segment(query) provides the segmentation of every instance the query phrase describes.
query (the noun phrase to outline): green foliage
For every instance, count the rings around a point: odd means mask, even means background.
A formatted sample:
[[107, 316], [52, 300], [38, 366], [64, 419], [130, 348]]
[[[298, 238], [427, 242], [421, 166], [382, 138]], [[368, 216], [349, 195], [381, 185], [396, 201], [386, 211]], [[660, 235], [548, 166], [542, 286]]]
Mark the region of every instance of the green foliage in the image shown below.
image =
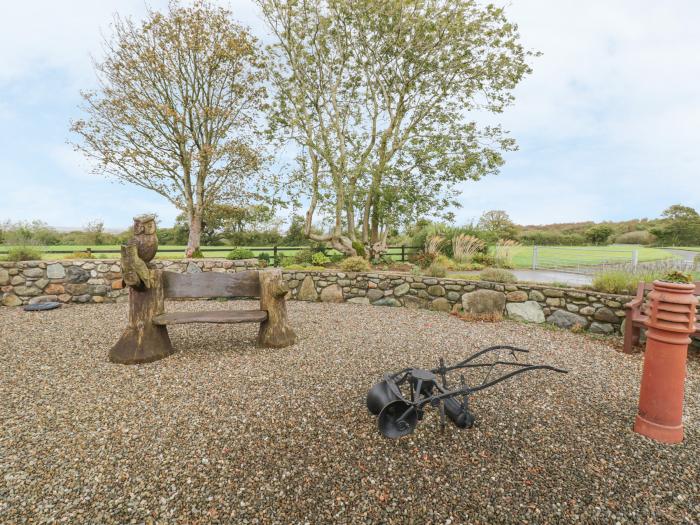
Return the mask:
[[667, 282], [687, 284], [693, 282], [693, 275], [691, 274], [676, 270], [668, 272], [660, 279]]
[[657, 236], [659, 244], [664, 245], [678, 246], [687, 245], [687, 246], [700, 245], [700, 215], [692, 208], [686, 206], [674, 205], [664, 211], [662, 222], [651, 229], [652, 233]]
[[311, 264], [312, 262], [313, 253], [310, 249], [306, 248], [298, 251], [293, 257], [295, 263], [300, 264]]
[[486, 233], [485, 240], [489, 242], [493, 242], [499, 239], [514, 239], [517, 234], [517, 230], [516, 226], [505, 211], [501, 210], [491, 210], [483, 214], [479, 220], [478, 224], [478, 228]]
[[611, 270], [598, 273], [594, 277], [592, 285], [594, 290], [606, 293], [617, 294], [635, 294], [639, 282], [651, 282], [662, 277], [663, 274], [659, 272], [634, 272], [619, 270]]
[[192, 253], [190, 257], [190, 258], [195, 259], [199, 259], [204, 258], [204, 255], [200, 248], [198, 246]]
[[438, 262], [433, 262], [427, 269], [425, 273], [429, 276], [434, 277], [446, 277], [447, 273], [447, 268], [442, 264]]
[[297, 215], [293, 215], [286, 233], [281, 242], [282, 245], [289, 246], [297, 246], [306, 244], [308, 241], [304, 233], [304, 217]]
[[340, 268], [346, 271], [361, 272], [370, 270], [370, 266], [367, 260], [364, 257], [356, 256], [345, 258], [340, 264]]
[[9, 249], [7, 254], [5, 257], [6, 260], [16, 262], [23, 261], [42, 260], [42, 253], [38, 250], [32, 247], [26, 246], [17, 246]]
[[656, 237], [650, 232], [645, 230], [640, 230], [638, 231], [626, 232], [615, 237], [615, 243], [623, 244], [648, 245], [652, 244], [656, 241]]
[[270, 262], [272, 258], [270, 254], [266, 252], [262, 252], [257, 255], [257, 259], [265, 263], [265, 265], [269, 265]]
[[357, 255], [357, 256], [364, 257], [366, 256], [365, 246], [362, 242], [355, 240], [356, 241], [352, 241], [352, 246], [355, 251], [356, 251]]
[[487, 253], [476, 253], [472, 258], [472, 263], [480, 264], [484, 266], [494, 266], [496, 263], [494, 256]]
[[479, 276], [481, 280], [493, 282], [504, 283], [513, 283], [517, 282], [516, 276], [512, 273], [506, 270], [497, 268], [487, 268], [480, 272]]
[[423, 251], [419, 251], [411, 257], [411, 262], [415, 263], [419, 267], [422, 269], [428, 268], [434, 262], [437, 257], [437, 254]]
[[226, 258], [230, 260], [251, 259], [256, 258], [255, 254], [251, 250], [243, 248], [235, 248], [227, 254]]
[[585, 234], [587, 241], [594, 245], [604, 245], [608, 244], [610, 238], [613, 233], [613, 229], [610, 226], [603, 224], [595, 226], [588, 229]]
[[322, 266], [331, 262], [331, 259], [322, 252], [317, 252], [312, 255], [311, 259], [311, 263], [316, 266]]
[[341, 253], [331, 253], [329, 256], [331, 263], [336, 264], [340, 263], [346, 257]]
[[519, 241], [524, 244], [546, 246], [578, 246], [586, 244], [586, 236], [582, 233], [578, 233], [564, 232], [556, 230], [527, 230], [518, 234]]

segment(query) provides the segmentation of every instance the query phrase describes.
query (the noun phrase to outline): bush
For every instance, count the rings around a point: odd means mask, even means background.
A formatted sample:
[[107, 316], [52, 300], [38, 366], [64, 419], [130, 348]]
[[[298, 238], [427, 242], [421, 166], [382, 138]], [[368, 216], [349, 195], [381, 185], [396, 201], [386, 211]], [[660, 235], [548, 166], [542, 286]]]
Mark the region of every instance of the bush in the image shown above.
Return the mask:
[[29, 247], [25, 246], [15, 247], [9, 249], [6, 258], [7, 261], [11, 261], [15, 262], [22, 261], [38, 260], [42, 259], [42, 252], [34, 248]]
[[366, 271], [370, 270], [370, 266], [367, 260], [359, 256], [349, 257], [343, 260], [340, 264], [340, 268], [346, 271], [350, 271], [357, 272]]
[[363, 243], [359, 241], [352, 241], [352, 246], [355, 251], [356, 251], [357, 255], [364, 258], [366, 254], [365, 247]]
[[495, 266], [495, 259], [492, 255], [485, 253], [476, 253], [472, 258], [472, 262], [478, 264], [485, 266]]
[[632, 272], [620, 270], [611, 270], [598, 273], [594, 277], [592, 285], [594, 290], [606, 293], [617, 294], [635, 294], [639, 282], [650, 282], [663, 276], [658, 272]]
[[235, 248], [227, 254], [226, 258], [230, 260], [251, 259], [255, 258], [255, 254], [251, 250], [243, 248]]
[[331, 259], [322, 252], [317, 252], [312, 255], [311, 260], [312, 264], [316, 265], [317, 266], [322, 266], [331, 262]]
[[310, 249], [306, 248], [298, 251], [293, 257], [294, 263], [299, 264], [312, 264], [312, 259], [313, 253]]
[[685, 284], [692, 283], [693, 275], [681, 271], [675, 270], [669, 272], [660, 279], [666, 282], [677, 283]]
[[65, 257], [67, 259], [95, 259], [95, 254], [94, 256], [91, 252], [83, 251], [77, 251], [70, 254]]
[[472, 262], [470, 263], [456, 263], [454, 266], [454, 270], [459, 271], [476, 271], [484, 269], [484, 265], [482, 264]]
[[615, 237], [615, 242], [621, 244], [634, 244], [647, 245], [652, 244], [656, 241], [656, 237], [648, 231], [633, 231], [631, 232], [624, 233]]
[[269, 253], [265, 252], [262, 252], [258, 254], [257, 259], [262, 262], [264, 262], [268, 266], [272, 258]]
[[486, 281], [496, 282], [501, 283], [514, 283], [518, 281], [515, 275], [508, 271], [503, 269], [488, 268], [480, 272], [480, 279]]
[[422, 269], [428, 268], [437, 258], [437, 254], [423, 251], [421, 251], [412, 256], [412, 262], [413, 262]]
[[335, 264], [337, 264], [344, 260], [345, 256], [341, 253], [331, 253], [329, 257], [331, 262]]
[[431, 264], [426, 271], [426, 275], [433, 277], [446, 277], [447, 273], [447, 268], [443, 265], [437, 262]]

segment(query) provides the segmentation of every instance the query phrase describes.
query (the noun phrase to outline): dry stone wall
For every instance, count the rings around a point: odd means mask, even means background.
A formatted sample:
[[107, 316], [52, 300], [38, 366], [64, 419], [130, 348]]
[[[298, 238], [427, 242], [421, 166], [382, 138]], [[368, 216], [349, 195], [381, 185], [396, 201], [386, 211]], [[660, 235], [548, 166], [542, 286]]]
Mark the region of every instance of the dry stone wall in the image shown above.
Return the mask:
[[[538, 323], [548, 322], [564, 328], [576, 328], [602, 334], [620, 333], [624, 314], [623, 304], [631, 298], [590, 291], [529, 284], [508, 284], [385, 273], [363, 273], [328, 271], [291, 271], [284, 271], [284, 278], [290, 287], [292, 299], [329, 302], [347, 302], [377, 306], [422, 308], [445, 312], [463, 312], [474, 316], [496, 314], [527, 322]], [[126, 300], [128, 291], [123, 288], [120, 260], [95, 259], [87, 260], [0, 262], [0, 305], [17, 306], [38, 302], [55, 301], [67, 303], [100, 303]], [[198, 260], [154, 260], [155, 267], [178, 272], [233, 272], [256, 268], [258, 260], [239, 260], [202, 259]]]
[[325, 271], [319, 272], [285, 271], [284, 277], [291, 289], [292, 298], [309, 301], [347, 302], [379, 306], [421, 308], [447, 312], [463, 312], [474, 316], [496, 314], [522, 321], [536, 323], [548, 322], [564, 328], [584, 329], [601, 334], [619, 334], [625, 315], [623, 305], [632, 298], [625, 296], [606, 294], [585, 290], [528, 284], [506, 284], [478, 281], [384, 273], [360, 273]]
[[[91, 259], [85, 260], [38, 261], [14, 262], [0, 262], [0, 304], [7, 306], [17, 306], [41, 302], [56, 301], [66, 303], [97, 303], [114, 302], [127, 299], [128, 291], [123, 286], [120, 260], [110, 259]], [[151, 264], [157, 268], [178, 272], [188, 272], [192, 273], [205, 271], [222, 272], [234, 272], [257, 268], [257, 259], [233, 261], [214, 259], [197, 259], [193, 260], [156, 260]]]

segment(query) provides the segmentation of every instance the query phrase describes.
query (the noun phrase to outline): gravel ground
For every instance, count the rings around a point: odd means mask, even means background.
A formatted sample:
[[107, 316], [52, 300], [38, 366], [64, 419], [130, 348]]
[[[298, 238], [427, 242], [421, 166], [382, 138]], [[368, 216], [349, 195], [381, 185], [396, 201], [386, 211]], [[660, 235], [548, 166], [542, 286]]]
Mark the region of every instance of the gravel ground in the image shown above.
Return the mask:
[[[559, 523], [697, 523], [700, 519], [700, 358], [690, 358], [685, 411], [686, 439], [682, 445], [662, 446], [630, 431], [635, 416], [642, 357], [621, 355], [611, 346], [619, 343], [518, 323], [467, 323], [443, 314], [410, 309], [292, 302], [288, 310], [300, 337], [297, 346], [276, 351], [253, 348], [257, 326], [185, 325], [169, 329], [178, 354], [159, 362], [138, 366], [113, 365], [105, 359], [109, 347], [119, 337], [127, 316], [125, 304], [72, 306], [45, 313], [26, 313], [18, 309], [0, 308], [0, 523], [64, 521], [70, 523], [329, 523]], [[538, 371], [475, 396], [472, 405], [479, 422], [475, 429], [437, 431], [437, 414], [430, 412], [413, 435], [397, 440], [382, 439], [364, 405], [365, 392], [386, 371], [413, 365], [432, 367], [441, 354], [451, 363], [482, 347], [502, 342], [530, 348], [530, 360], [569, 368], [568, 376]], [[191, 302], [168, 306], [183, 310], [251, 307], [243, 303]]]

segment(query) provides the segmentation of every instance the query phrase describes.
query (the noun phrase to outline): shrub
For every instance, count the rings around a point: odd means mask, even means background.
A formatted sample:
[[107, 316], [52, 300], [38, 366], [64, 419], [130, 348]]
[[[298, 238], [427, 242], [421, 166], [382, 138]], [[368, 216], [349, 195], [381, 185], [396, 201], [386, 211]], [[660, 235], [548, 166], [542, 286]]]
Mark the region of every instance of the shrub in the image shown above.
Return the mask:
[[667, 282], [686, 284], [692, 283], [693, 275], [681, 271], [675, 270], [669, 272], [660, 279]]
[[648, 231], [633, 231], [631, 232], [624, 233], [615, 237], [615, 242], [622, 244], [633, 244], [648, 245], [653, 243], [656, 241], [656, 237]]
[[432, 263], [426, 271], [426, 275], [433, 277], [446, 277], [447, 273], [447, 268], [443, 265], [437, 262]]
[[484, 265], [478, 263], [472, 262], [470, 263], [458, 263], [454, 265], [454, 270], [459, 271], [476, 271], [484, 269]]
[[357, 255], [364, 258], [366, 254], [365, 247], [363, 243], [359, 241], [355, 240], [356, 241], [352, 241], [352, 246], [355, 251], [356, 251]]
[[251, 250], [243, 248], [235, 248], [227, 254], [226, 258], [230, 260], [251, 259], [255, 258], [255, 254]]
[[424, 252], [428, 254], [433, 254], [437, 255], [444, 244], [446, 240], [442, 235], [437, 234], [433, 234], [426, 239], [424, 247]]
[[23, 246], [19, 247], [13, 247], [9, 249], [6, 258], [6, 260], [15, 262], [22, 261], [38, 260], [42, 259], [42, 252], [34, 248]]
[[495, 266], [495, 258], [489, 254], [483, 253], [476, 253], [472, 258], [472, 262], [475, 263], [480, 264], [484, 266]]
[[190, 258], [197, 259], [205, 258], [204, 257], [203, 253], [200, 248], [197, 248], [192, 254]]
[[340, 268], [346, 271], [352, 271], [356, 272], [367, 271], [371, 268], [367, 260], [362, 257], [356, 256], [354, 257], [349, 257], [343, 260], [340, 264]]
[[437, 257], [437, 253], [430, 253], [422, 251], [415, 254], [412, 258], [412, 262], [413, 262], [422, 269], [424, 269], [428, 267], [434, 262]]
[[594, 277], [592, 285], [594, 290], [606, 293], [617, 294], [634, 294], [637, 288], [638, 282], [650, 282], [663, 276], [657, 272], [632, 272], [620, 270], [611, 270], [598, 273]]
[[64, 258], [69, 259], [95, 259], [95, 255], [90, 252], [84, 251], [76, 251], [71, 254], [68, 255]]
[[331, 262], [331, 259], [322, 252], [317, 252], [312, 254], [311, 260], [312, 264], [313, 264], [317, 266], [322, 266]]
[[515, 275], [508, 271], [503, 269], [492, 268], [488, 268], [480, 272], [480, 276], [481, 280], [494, 282], [505, 283], [514, 283], [518, 281]]
[[310, 249], [304, 248], [306, 249], [299, 250], [293, 257], [295, 264], [311, 264], [312, 260], [313, 253]]
[[262, 252], [258, 254], [257, 259], [260, 261], [265, 263], [265, 265], [269, 265], [270, 262], [272, 258], [269, 253], [265, 252]]
[[345, 257], [342, 253], [331, 253], [329, 257], [330, 257], [331, 264], [332, 263], [337, 264], [341, 262]]

